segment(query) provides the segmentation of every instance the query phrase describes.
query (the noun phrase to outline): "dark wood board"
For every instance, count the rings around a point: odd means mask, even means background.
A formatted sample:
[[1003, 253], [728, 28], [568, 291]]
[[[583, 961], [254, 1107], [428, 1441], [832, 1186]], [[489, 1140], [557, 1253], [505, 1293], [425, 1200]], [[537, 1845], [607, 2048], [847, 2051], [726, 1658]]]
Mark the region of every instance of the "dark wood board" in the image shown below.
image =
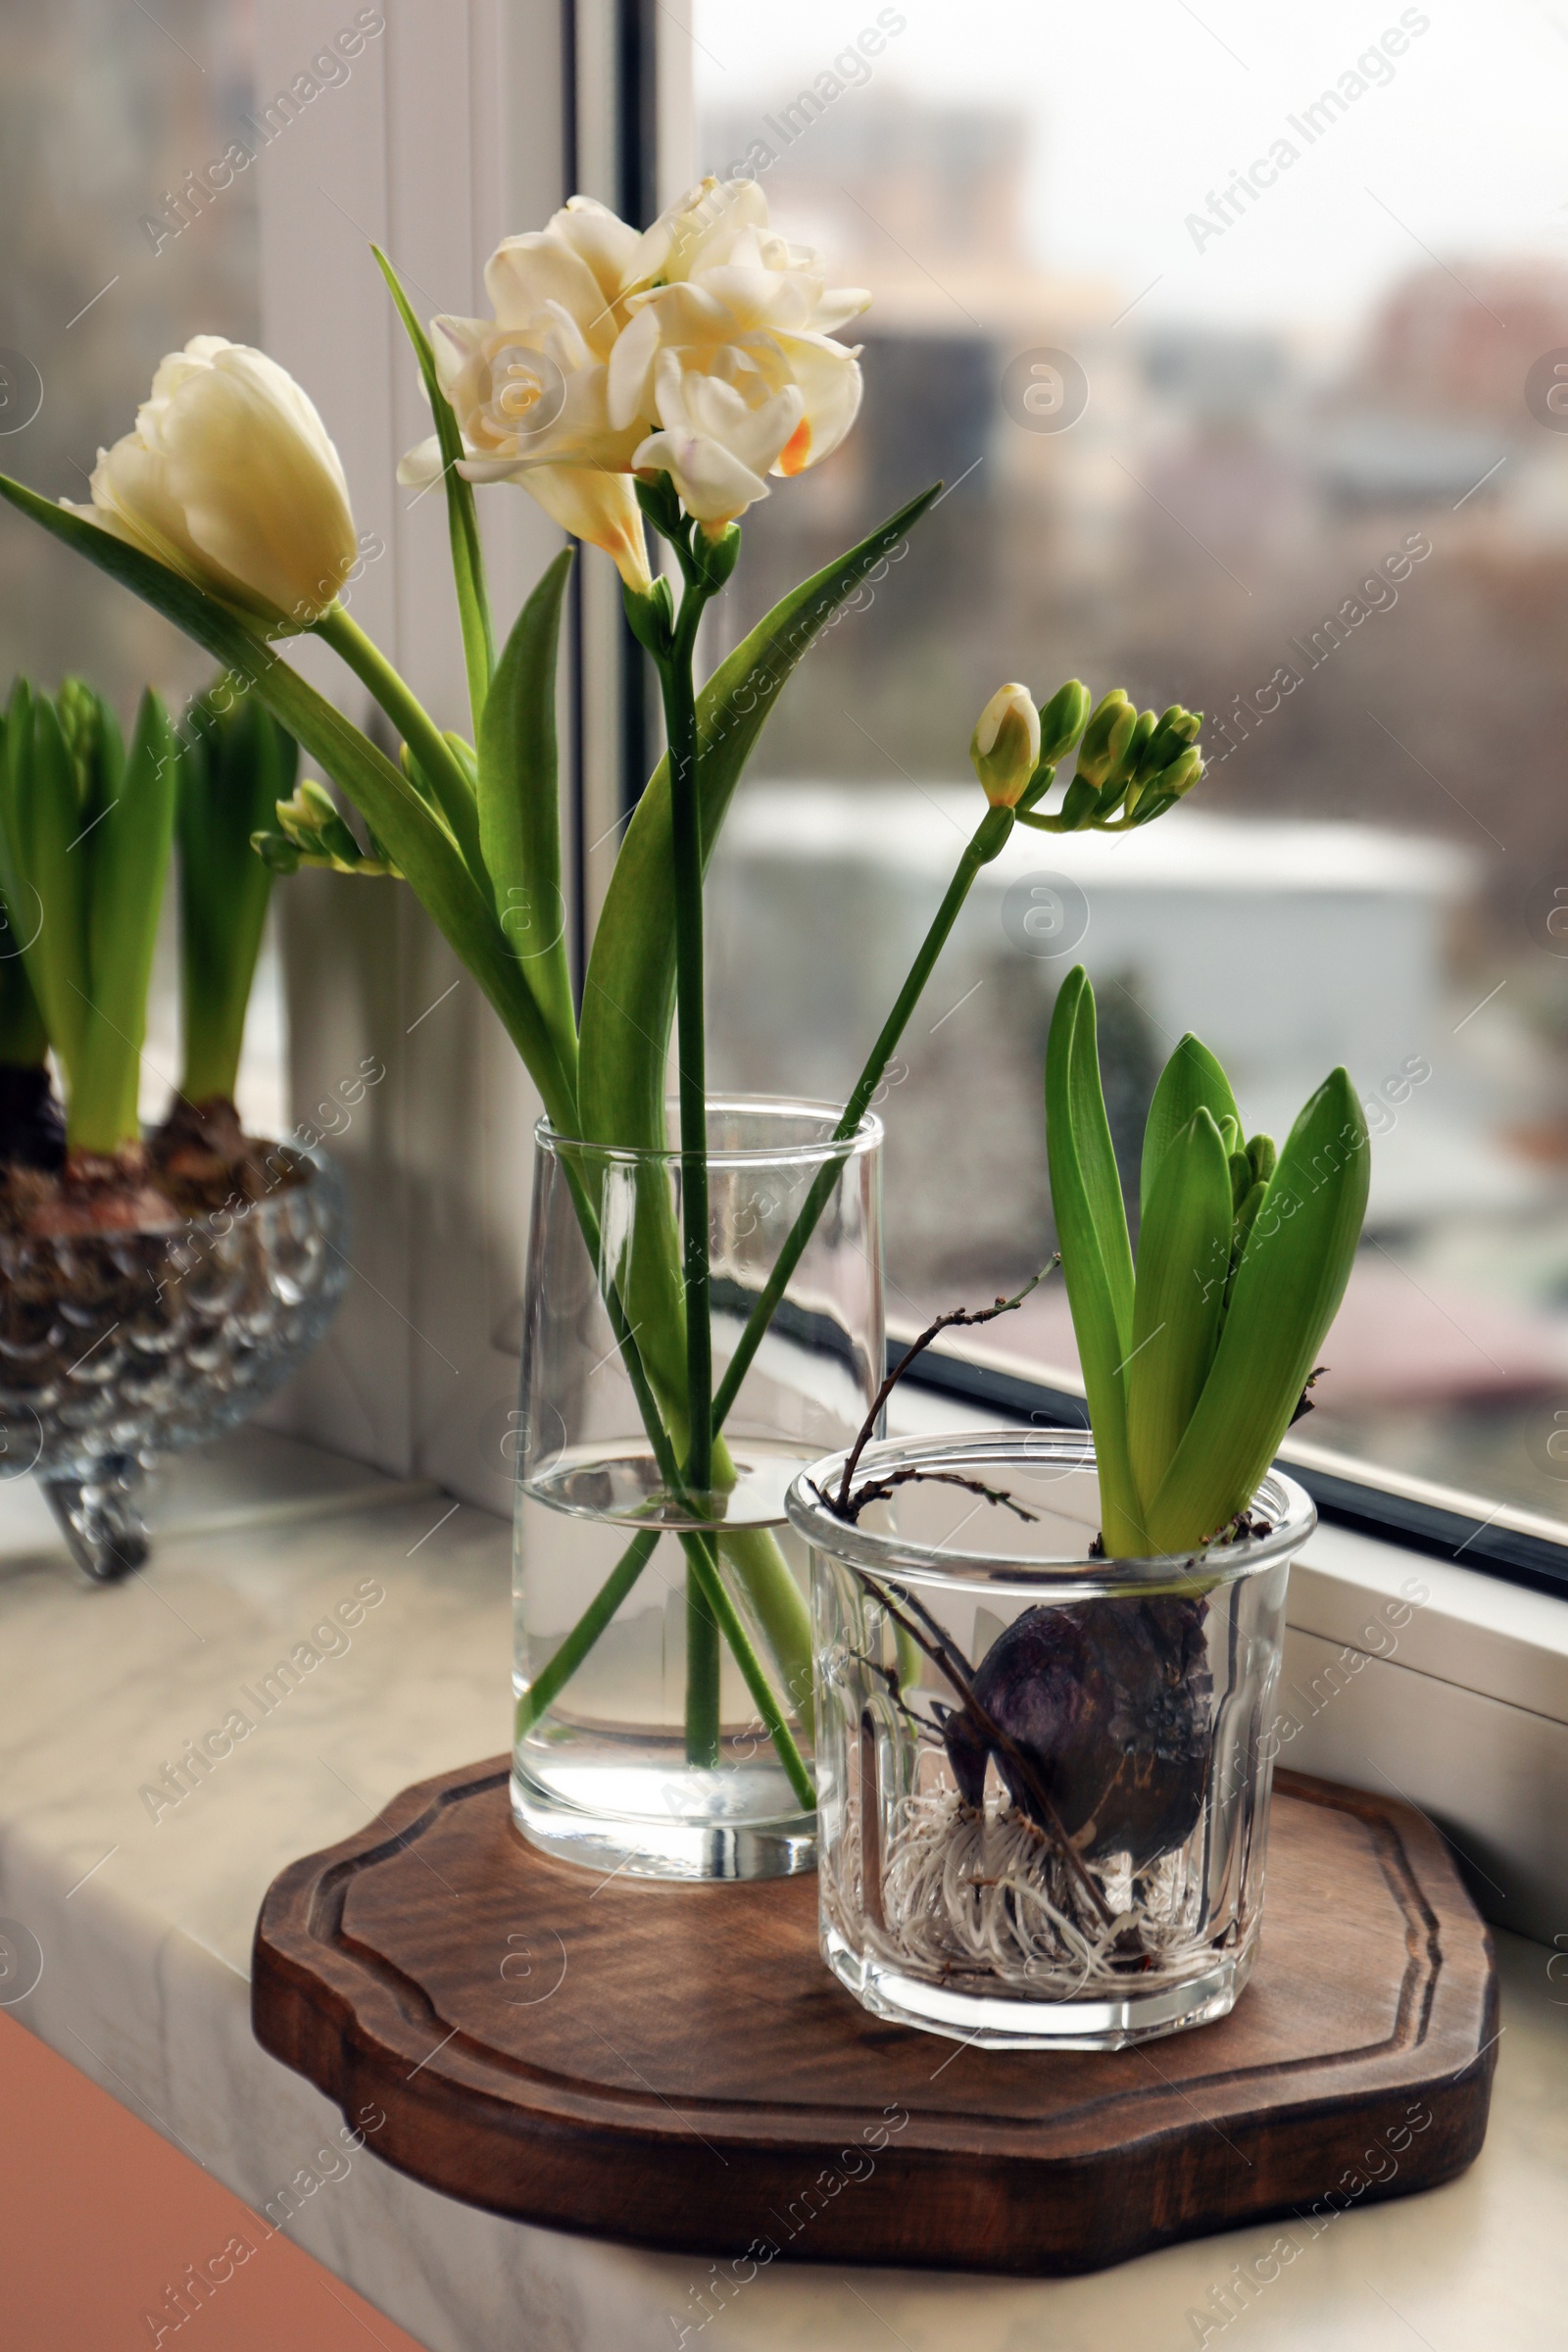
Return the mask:
[[435, 2189], [517, 2220], [749, 2264], [783, 2258], [1046, 2275], [1095, 2270], [1159, 2245], [1269, 2215], [1358, 2206], [1446, 2181], [1474, 2160], [1485, 2134], [1497, 2030], [1491, 1942], [1437, 1834], [1413, 1808], [1288, 1773], [1276, 1777], [1260, 1957], [1236, 2010], [1220, 2023], [1117, 2053], [987, 2051], [893, 2026], [859, 2009], [818, 1958], [814, 1879], [687, 1886], [598, 1877], [528, 1848], [511, 1824], [506, 1758], [412, 1787], [363, 1833], [286, 1868], [269, 1891], [256, 1929], [252, 2020], [263, 2046], [313, 2081], [351, 2117], [381, 2108], [372, 2151]]

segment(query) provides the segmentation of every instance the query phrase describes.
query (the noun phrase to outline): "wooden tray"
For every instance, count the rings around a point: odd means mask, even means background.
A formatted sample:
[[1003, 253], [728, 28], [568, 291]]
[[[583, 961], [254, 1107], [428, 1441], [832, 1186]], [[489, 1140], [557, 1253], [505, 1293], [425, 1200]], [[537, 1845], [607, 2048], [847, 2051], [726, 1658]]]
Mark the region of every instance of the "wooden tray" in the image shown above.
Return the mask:
[[354, 2115], [372, 2101], [387, 2117], [368, 2146], [440, 2191], [516, 2219], [663, 2248], [737, 2258], [737, 2278], [777, 2255], [796, 2259], [1049, 2274], [1084, 2271], [1262, 2215], [1352, 2206], [1445, 2181], [1473, 2161], [1484, 2138], [1497, 2028], [1492, 1946], [1437, 1834], [1412, 1808], [1292, 1774], [1277, 1775], [1262, 1946], [1251, 1984], [1223, 2022], [1117, 2054], [990, 2052], [889, 2025], [867, 2014], [834, 1982], [817, 1956], [815, 1880], [678, 1887], [597, 1876], [536, 1854], [513, 1829], [504, 1757], [412, 1787], [363, 1833], [284, 1870], [267, 1895], [256, 1933], [252, 2016], [260, 2042]]

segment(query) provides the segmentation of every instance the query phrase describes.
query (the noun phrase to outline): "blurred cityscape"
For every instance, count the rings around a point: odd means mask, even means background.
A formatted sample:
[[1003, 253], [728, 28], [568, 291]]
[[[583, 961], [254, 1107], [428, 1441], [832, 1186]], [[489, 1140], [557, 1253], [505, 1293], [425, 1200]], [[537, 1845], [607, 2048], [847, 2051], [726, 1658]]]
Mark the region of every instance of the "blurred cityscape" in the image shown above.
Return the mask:
[[[1056, 984], [1079, 956], [1097, 981], [1118, 1144], [1130, 1165], [1152, 1079], [1183, 1028], [1194, 1027], [1227, 1061], [1249, 1119], [1279, 1134], [1331, 1064], [1348, 1063], [1376, 1138], [1369, 1232], [1304, 1436], [1554, 1516], [1567, 1506], [1568, 1244], [1568, 914], [1567, 807], [1568, 447], [1541, 362], [1568, 349], [1568, 269], [1549, 257], [1424, 262], [1391, 281], [1352, 333], [1231, 331], [1142, 315], [1140, 286], [1054, 277], [1032, 258], [1024, 210], [1032, 120], [1007, 110], [927, 104], [881, 83], [807, 120], [737, 103], [701, 121], [701, 164], [720, 171], [764, 130], [776, 157], [759, 175], [779, 227], [830, 257], [829, 282], [869, 286], [861, 422], [834, 459], [754, 511], [723, 631], [730, 643], [787, 587], [939, 476], [951, 487], [882, 585], [818, 645], [773, 716], [721, 848], [713, 898], [714, 1049], [726, 1083], [832, 1094], [849, 1086], [975, 817], [964, 749], [975, 711], [1003, 678], [1126, 686], [1141, 705], [1203, 708], [1211, 767], [1193, 805], [1128, 840], [1020, 836], [977, 891], [935, 977], [887, 1101], [890, 1314], [902, 1323], [985, 1296], [1045, 1262], [1053, 1244], [1040, 1098], [1041, 1050]], [[1056, 1287], [993, 1335], [1011, 1351], [1069, 1365], [1072, 1333]]]

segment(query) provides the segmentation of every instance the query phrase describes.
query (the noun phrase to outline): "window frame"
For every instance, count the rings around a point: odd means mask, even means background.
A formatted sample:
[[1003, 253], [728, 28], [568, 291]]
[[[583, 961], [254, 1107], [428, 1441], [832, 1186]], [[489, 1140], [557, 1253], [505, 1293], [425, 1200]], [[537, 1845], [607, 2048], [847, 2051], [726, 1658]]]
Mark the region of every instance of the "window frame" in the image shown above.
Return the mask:
[[[1488, 1512], [1485, 1500], [1298, 1441], [1286, 1440], [1277, 1464], [1308, 1493], [1322, 1521], [1568, 1600], [1568, 1534], [1552, 1536], [1550, 1522], [1506, 1504]], [[1033, 1370], [1024, 1360], [980, 1349], [965, 1351], [929, 1348], [905, 1378], [913, 1385], [994, 1412], [1014, 1423], [1088, 1429], [1089, 1418], [1083, 1391], [1059, 1368]], [[888, 1338], [889, 1370], [916, 1336], [912, 1330]]]

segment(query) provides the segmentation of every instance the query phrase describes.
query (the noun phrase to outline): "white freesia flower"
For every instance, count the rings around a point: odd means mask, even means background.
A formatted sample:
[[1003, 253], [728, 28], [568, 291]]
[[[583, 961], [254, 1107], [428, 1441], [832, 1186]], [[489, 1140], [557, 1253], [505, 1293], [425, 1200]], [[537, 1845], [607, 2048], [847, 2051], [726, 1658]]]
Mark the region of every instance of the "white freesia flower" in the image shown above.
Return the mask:
[[760, 393], [752, 406], [750, 385], [683, 367], [681, 354], [665, 349], [657, 357], [655, 404], [662, 428], [640, 443], [633, 462], [639, 469], [668, 471], [688, 513], [710, 527], [724, 524], [768, 493], [765, 479], [801, 424], [805, 404], [800, 390], [791, 384], [774, 394]]
[[133, 431], [100, 454], [91, 481], [93, 506], [76, 510], [218, 597], [276, 625], [307, 626], [333, 603], [359, 556], [345, 470], [315, 406], [285, 370], [260, 351], [214, 336], [199, 336], [161, 363]]
[[[507, 239], [492, 256], [484, 276], [495, 314], [492, 321], [444, 316], [430, 322], [439, 382], [454, 410], [467, 454], [459, 468], [469, 480], [517, 480], [566, 530], [612, 554], [628, 585], [646, 592], [651, 584], [642, 521], [630, 473], [632, 453], [647, 429], [635, 419], [614, 430], [607, 414], [608, 360], [626, 316], [617, 298], [621, 279], [639, 244], [637, 233], [593, 200], [574, 196], [542, 231]], [[406, 456], [398, 475], [407, 484], [432, 481], [442, 469], [438, 442], [433, 438]]]
[[769, 227], [766, 199], [754, 182], [708, 179], [669, 210], [642, 238], [623, 278], [622, 298], [628, 318], [609, 356], [609, 408], [612, 428], [641, 416], [659, 428], [636, 449], [636, 466], [670, 471], [690, 511], [712, 527], [727, 522], [767, 492], [764, 474], [792, 476], [831, 454], [851, 428], [860, 402], [861, 380], [856, 352], [833, 340], [834, 331], [865, 309], [870, 297], [860, 289], [830, 289], [817, 255], [789, 243]]
[[[574, 196], [542, 231], [506, 240], [485, 270], [493, 320], [439, 317], [430, 327], [440, 384], [453, 406], [466, 447], [460, 470], [472, 481], [517, 480], [564, 528], [612, 554], [628, 585], [646, 591], [651, 581], [632, 472], [669, 472], [689, 512], [714, 531], [767, 493], [766, 475], [793, 475], [831, 453], [853, 424], [862, 388], [856, 354], [831, 338], [870, 298], [858, 289], [829, 289], [818, 258], [769, 229], [766, 200], [753, 183], [706, 180], [640, 236], [596, 201]], [[404, 459], [400, 479], [420, 486], [439, 477], [440, 448], [433, 437]]]

